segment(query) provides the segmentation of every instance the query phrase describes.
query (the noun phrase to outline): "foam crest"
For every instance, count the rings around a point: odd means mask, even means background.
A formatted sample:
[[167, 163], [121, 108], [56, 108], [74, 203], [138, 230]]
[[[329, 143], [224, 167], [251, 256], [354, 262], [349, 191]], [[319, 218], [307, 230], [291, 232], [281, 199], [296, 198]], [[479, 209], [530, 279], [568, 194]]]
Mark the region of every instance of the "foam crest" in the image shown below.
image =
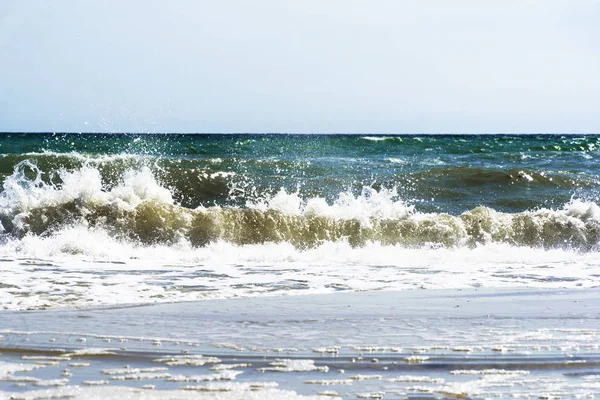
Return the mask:
[[[146, 200], [158, 200], [173, 203], [170, 191], [158, 184], [153, 174], [147, 166], [136, 171], [132, 170], [127, 170], [121, 183], [111, 190], [104, 190], [99, 170], [89, 165], [85, 165], [81, 168], [73, 171], [62, 169], [56, 171], [61, 184], [47, 183], [42, 180], [43, 171], [30, 161], [26, 160], [15, 166], [14, 173], [6, 179], [3, 185], [4, 190], [0, 197], [0, 204], [4, 210], [11, 209], [16, 211], [27, 212], [34, 208], [53, 204], [68, 203], [76, 200], [80, 202], [111, 202], [117, 200], [122, 200], [134, 206]], [[51, 183], [54, 174], [50, 174]], [[34, 178], [29, 177], [33, 172]]]
[[173, 204], [173, 198], [171, 192], [166, 188], [159, 184], [151, 171], [148, 167], [144, 167], [138, 171], [128, 170], [125, 174], [122, 184], [118, 186], [108, 193], [114, 198], [122, 200], [134, 207], [146, 201], [150, 201], [168, 204]]
[[600, 207], [596, 203], [592, 202], [586, 202], [579, 200], [573, 200], [565, 206], [564, 209], [564, 213], [569, 216], [574, 217], [583, 221], [587, 221], [591, 220], [596, 221], [600, 221]]
[[272, 197], [261, 200], [255, 203], [249, 202], [247, 206], [263, 211], [273, 210], [292, 215], [298, 215], [310, 217], [322, 217], [346, 220], [357, 219], [366, 226], [370, 226], [370, 219], [388, 219], [403, 218], [414, 213], [414, 207], [408, 205], [398, 198], [397, 190], [384, 188], [379, 191], [369, 187], [364, 187], [359, 195], [355, 195], [349, 191], [341, 192], [331, 205], [323, 198], [319, 197], [311, 198], [305, 201], [300, 197], [299, 193], [287, 193], [283, 188]]
[[38, 214], [52, 211], [68, 215], [65, 219], [77, 219], [93, 212], [95, 208], [106, 206], [131, 210], [146, 201], [156, 201], [171, 205], [173, 201], [170, 191], [158, 184], [150, 169], [145, 167], [137, 171], [130, 170], [126, 172], [121, 183], [111, 190], [106, 190], [103, 186], [100, 172], [94, 167], [86, 165], [79, 169], [72, 171], [61, 169], [57, 171], [57, 179], [52, 173], [49, 184], [42, 179], [43, 172], [29, 160], [25, 160], [15, 166], [14, 173], [6, 179], [3, 185], [4, 190], [0, 195], [1, 218], [4, 230], [10, 232], [29, 232], [32, 220], [37, 216], [44, 222], [49, 222], [48, 228], [54, 228], [50, 223], [66, 221], [51, 221], [52, 216]]

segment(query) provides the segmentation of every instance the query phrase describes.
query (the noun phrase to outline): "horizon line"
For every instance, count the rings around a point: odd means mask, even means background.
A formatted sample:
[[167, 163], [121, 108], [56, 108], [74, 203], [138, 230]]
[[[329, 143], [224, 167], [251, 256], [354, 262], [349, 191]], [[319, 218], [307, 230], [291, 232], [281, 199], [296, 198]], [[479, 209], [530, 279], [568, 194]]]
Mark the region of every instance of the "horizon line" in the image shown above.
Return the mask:
[[121, 134], [125, 135], [129, 134], [144, 135], [168, 135], [172, 134], [187, 135], [364, 135], [381, 136], [404, 135], [600, 135], [600, 132], [524, 132], [374, 132], [277, 132], [192, 132], [188, 131], [184, 132], [171, 131], [159, 132], [114, 131], [0, 131], [0, 134]]

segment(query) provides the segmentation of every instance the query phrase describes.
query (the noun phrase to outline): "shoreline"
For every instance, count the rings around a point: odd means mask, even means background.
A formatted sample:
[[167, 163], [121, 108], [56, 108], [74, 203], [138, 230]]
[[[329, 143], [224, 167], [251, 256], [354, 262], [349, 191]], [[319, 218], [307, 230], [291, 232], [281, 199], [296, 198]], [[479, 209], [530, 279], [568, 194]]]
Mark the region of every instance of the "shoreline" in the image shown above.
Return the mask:
[[[74, 332], [102, 335], [172, 336], [181, 339], [194, 339], [193, 334], [185, 334], [201, 328], [210, 333], [209, 324], [233, 325], [250, 321], [254, 323], [280, 323], [299, 324], [347, 322], [365, 323], [383, 318], [398, 321], [410, 319], [451, 320], [469, 320], [486, 319], [492, 321], [507, 319], [540, 320], [565, 319], [600, 319], [600, 292], [596, 289], [547, 289], [514, 287], [510, 288], [447, 289], [356, 291], [342, 291], [336, 293], [262, 296], [228, 299], [209, 299], [193, 301], [82, 308], [34, 310], [1, 310], [2, 322], [0, 332], [8, 333], [12, 330], [35, 332], [53, 332], [57, 334], [70, 334]], [[47, 329], [56, 322], [61, 324], [54, 329]]]
[[[26, 373], [32, 383], [20, 382], [17, 372], [0, 381], [0, 395], [36, 399], [43, 395], [73, 395], [77, 398], [110, 396], [122, 392], [135, 398], [187, 397], [190, 390], [201, 398], [213, 398], [220, 392], [227, 398], [246, 398], [253, 385], [263, 385], [262, 396], [267, 398], [322, 395], [347, 398], [371, 394], [373, 398], [410, 398], [418, 393], [432, 396], [474, 398], [518, 392], [524, 396], [592, 393], [600, 387], [600, 355], [598, 340], [600, 333], [600, 291], [593, 289], [550, 289], [499, 288], [480, 289], [350, 292], [314, 295], [259, 297], [145, 305], [132, 307], [26, 311], [0, 311], [0, 372], [3, 362], [11, 365], [44, 362], [52, 363]], [[128, 366], [120, 375], [107, 375], [106, 370]], [[102, 382], [103, 388], [91, 388], [86, 382]], [[56, 384], [39, 392], [45, 381]], [[195, 389], [189, 389], [191, 382], [202, 383]], [[152, 396], [147, 393], [148, 384], [153, 387]], [[224, 364], [223, 370], [211, 369]], [[86, 365], [84, 369], [68, 365]]]

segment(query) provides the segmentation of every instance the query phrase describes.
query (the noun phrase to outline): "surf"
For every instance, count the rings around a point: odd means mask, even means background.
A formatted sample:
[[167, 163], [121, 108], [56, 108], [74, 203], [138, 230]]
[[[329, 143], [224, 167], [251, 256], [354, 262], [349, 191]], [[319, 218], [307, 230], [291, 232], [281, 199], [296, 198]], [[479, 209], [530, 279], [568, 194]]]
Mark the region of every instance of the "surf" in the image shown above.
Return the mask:
[[[504, 213], [482, 205], [458, 214], [422, 212], [401, 198], [396, 189], [363, 187], [360, 193], [342, 192], [331, 202], [321, 197], [305, 197], [301, 191], [290, 193], [284, 189], [248, 199], [243, 206], [200, 206], [190, 209], [177, 202], [171, 190], [160, 182], [150, 168], [126, 169], [113, 185], [106, 185], [98, 168], [88, 164], [78, 169], [44, 172], [28, 159], [16, 165], [12, 175], [6, 178], [0, 196], [0, 221], [3, 234], [16, 238], [32, 235], [47, 237], [74, 226], [104, 231], [117, 238], [148, 245], [159, 244], [174, 244], [183, 240], [199, 247], [220, 241], [238, 245], [274, 243], [288, 243], [300, 249], [314, 248], [326, 242], [346, 242], [355, 248], [371, 243], [417, 248], [445, 247], [470, 248], [493, 243], [542, 248], [564, 248], [585, 251], [597, 251], [600, 240], [600, 209], [597, 203], [574, 199], [560, 209], [541, 208], [517, 213]], [[224, 172], [206, 176], [215, 179], [228, 178], [228, 174]], [[44, 180], [42, 176], [55, 174], [57, 179]]]

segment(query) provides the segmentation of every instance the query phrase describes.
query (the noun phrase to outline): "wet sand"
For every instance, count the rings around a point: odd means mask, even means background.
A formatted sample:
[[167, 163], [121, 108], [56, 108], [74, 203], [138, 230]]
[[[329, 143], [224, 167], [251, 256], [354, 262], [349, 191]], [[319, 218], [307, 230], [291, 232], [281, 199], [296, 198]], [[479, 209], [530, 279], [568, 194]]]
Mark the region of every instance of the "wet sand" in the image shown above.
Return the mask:
[[50, 397], [103, 398], [214, 398], [288, 398], [308, 396], [355, 398], [500, 398], [512, 396], [524, 398], [591, 398], [600, 391], [600, 292], [596, 290], [532, 290], [520, 289], [490, 289], [348, 292], [322, 295], [262, 297], [109, 308], [0, 312], [0, 398], [46, 398]]

